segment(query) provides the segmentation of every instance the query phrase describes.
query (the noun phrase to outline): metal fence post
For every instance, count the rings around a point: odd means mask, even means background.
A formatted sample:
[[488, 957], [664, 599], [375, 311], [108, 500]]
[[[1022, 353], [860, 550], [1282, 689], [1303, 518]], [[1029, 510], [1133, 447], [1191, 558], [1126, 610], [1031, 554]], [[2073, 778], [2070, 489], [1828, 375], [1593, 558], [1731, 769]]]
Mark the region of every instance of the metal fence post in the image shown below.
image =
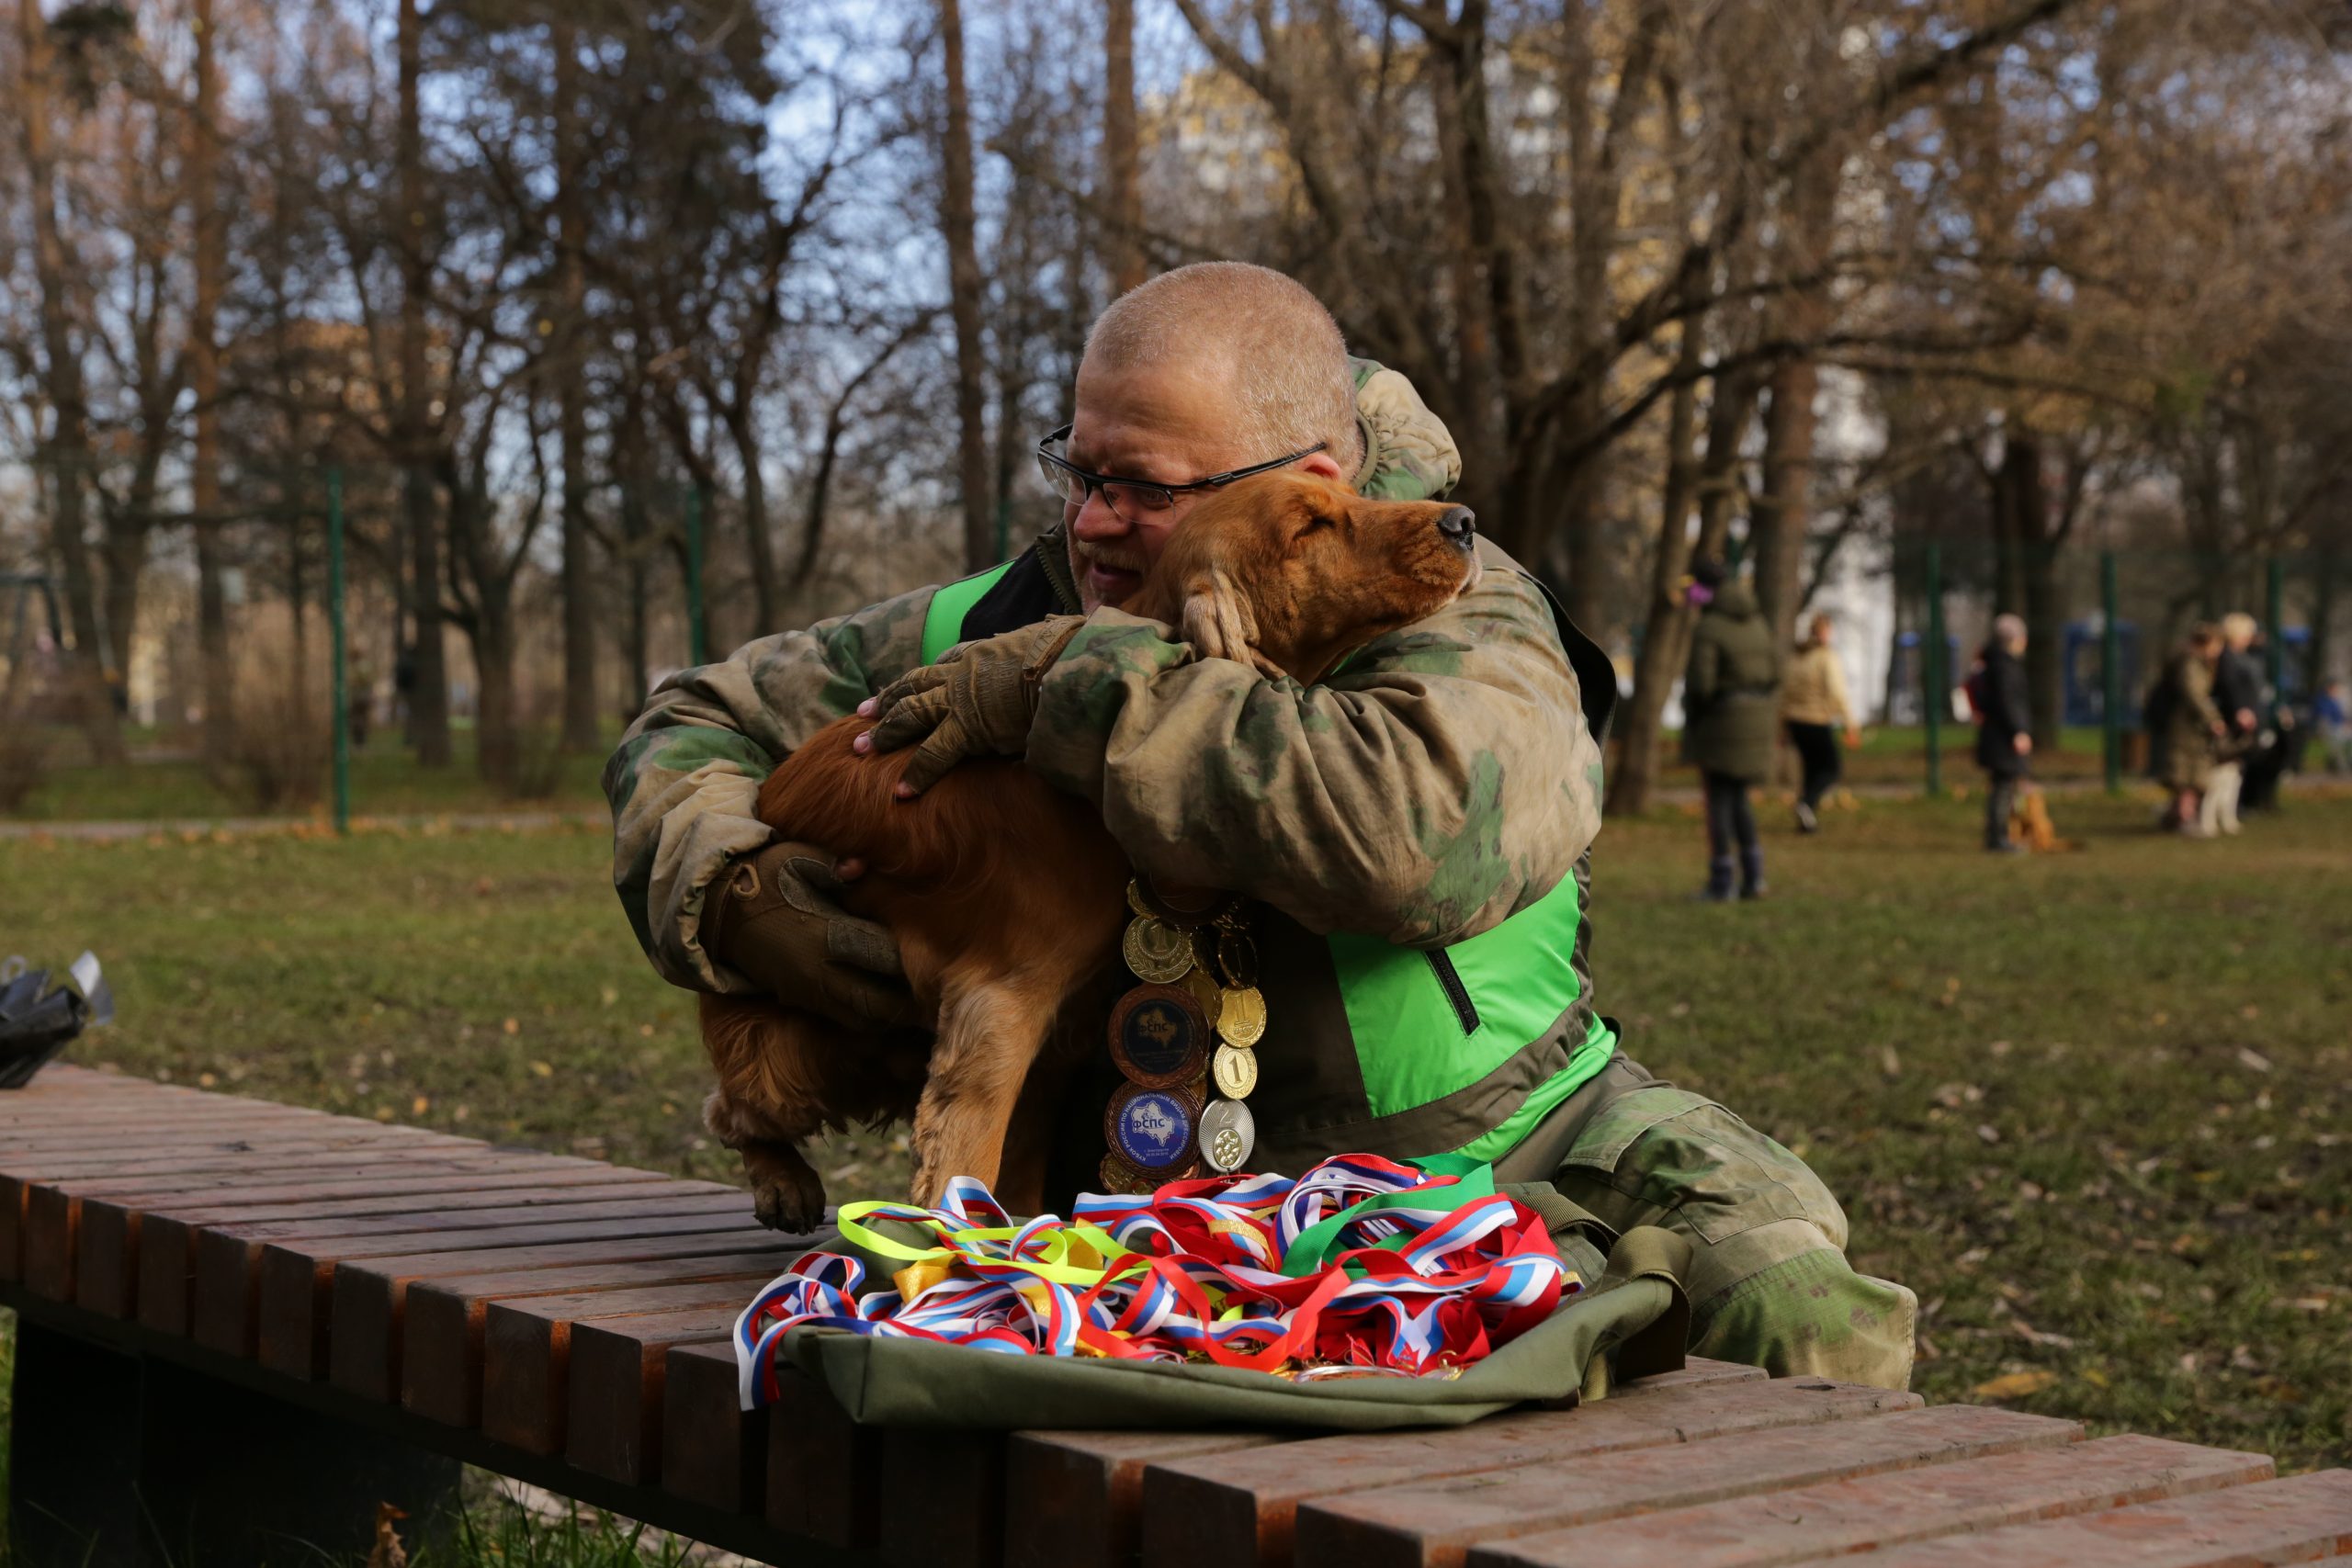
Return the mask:
[[1000, 498], [995, 510], [994, 524], [994, 559], [1000, 563], [1009, 558], [1010, 498]]
[[689, 663], [697, 667], [709, 663], [704, 589], [704, 551], [702, 492], [698, 485], [689, 487], [686, 501], [685, 538], [687, 559], [687, 590], [690, 650]]
[[2102, 610], [2102, 721], [2105, 788], [2110, 795], [2122, 792], [2122, 706], [2119, 592], [2116, 558], [2113, 550], [2104, 550], [2100, 558], [2100, 585]]
[[350, 727], [348, 708], [343, 471], [337, 465], [328, 469], [328, 595], [332, 644], [333, 797], [334, 825], [337, 834], [348, 834], [350, 812]]
[[1924, 569], [1927, 623], [1921, 656], [1922, 716], [1925, 731], [1928, 797], [1938, 798], [1942, 795], [1941, 721], [1949, 698], [1949, 678], [1944, 669], [1945, 639], [1939, 544], [1931, 541], [1925, 547]]
[[2285, 637], [2284, 614], [2284, 563], [2275, 557], [2267, 560], [2265, 626], [2266, 676], [2272, 692], [2283, 694]]

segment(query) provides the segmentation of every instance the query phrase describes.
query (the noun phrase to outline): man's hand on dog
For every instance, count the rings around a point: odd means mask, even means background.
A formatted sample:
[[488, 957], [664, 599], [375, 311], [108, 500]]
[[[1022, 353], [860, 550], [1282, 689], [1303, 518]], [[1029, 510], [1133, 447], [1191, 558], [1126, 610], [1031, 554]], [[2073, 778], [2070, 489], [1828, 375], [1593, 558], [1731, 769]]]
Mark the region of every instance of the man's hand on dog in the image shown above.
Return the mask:
[[864, 870], [857, 861], [839, 862], [810, 844], [774, 843], [731, 867], [707, 895], [701, 933], [706, 949], [769, 993], [845, 1025], [874, 1028], [922, 1022], [905, 981], [897, 942], [887, 927], [852, 915], [834, 901], [842, 886]]
[[899, 799], [913, 799], [958, 762], [970, 757], [1015, 756], [1024, 753], [1036, 709], [1038, 682], [1085, 621], [1081, 616], [1065, 615], [952, 648], [938, 663], [908, 672], [858, 707], [858, 714], [876, 722], [853, 743], [860, 756], [917, 746], [895, 791]]

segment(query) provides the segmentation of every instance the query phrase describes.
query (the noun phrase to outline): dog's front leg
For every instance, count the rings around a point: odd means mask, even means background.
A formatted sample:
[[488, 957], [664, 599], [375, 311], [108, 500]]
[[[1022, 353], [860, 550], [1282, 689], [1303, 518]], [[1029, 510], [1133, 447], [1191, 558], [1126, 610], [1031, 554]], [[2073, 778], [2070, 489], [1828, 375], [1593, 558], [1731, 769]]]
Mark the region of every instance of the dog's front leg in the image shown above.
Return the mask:
[[705, 1104], [705, 1124], [723, 1144], [740, 1153], [754, 1199], [756, 1219], [770, 1228], [796, 1234], [812, 1234], [823, 1222], [826, 1193], [820, 1178], [789, 1136], [769, 1117], [733, 1098], [723, 1089], [714, 1090]]
[[1023, 1086], [1038, 1056], [1061, 999], [1058, 992], [999, 979], [951, 980], [944, 990], [939, 1033], [932, 1054], [929, 1077], [918, 1104], [911, 1140], [916, 1160], [912, 1201], [926, 1207], [937, 1204], [952, 1177], [971, 1176], [993, 1187], [999, 1179], [1007, 1137]]

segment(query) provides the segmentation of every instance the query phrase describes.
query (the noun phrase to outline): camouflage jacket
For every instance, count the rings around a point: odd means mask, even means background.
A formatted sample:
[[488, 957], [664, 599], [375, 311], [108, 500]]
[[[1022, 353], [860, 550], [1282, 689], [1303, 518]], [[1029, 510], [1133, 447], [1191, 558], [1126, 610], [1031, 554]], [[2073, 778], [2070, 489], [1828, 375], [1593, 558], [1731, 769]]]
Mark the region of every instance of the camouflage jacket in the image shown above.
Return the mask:
[[[1441, 614], [1371, 643], [1326, 682], [1306, 688], [1228, 660], [1198, 659], [1163, 626], [1107, 608], [1095, 612], [1045, 678], [1026, 762], [1053, 784], [1091, 801], [1139, 870], [1170, 883], [1226, 886], [1266, 902], [1314, 932], [1351, 931], [1415, 946], [1438, 946], [1489, 929], [1569, 877], [1600, 827], [1600, 758], [1548, 598], [1532, 579], [1488, 545], [1479, 586]], [[930, 587], [808, 628], [757, 639], [713, 665], [681, 671], [659, 687], [605, 768], [603, 784], [616, 816], [616, 885], [639, 940], [664, 976], [689, 987], [729, 992], [749, 984], [705, 953], [697, 939], [704, 892], [728, 863], [774, 837], [752, 815], [760, 780], [804, 739], [918, 662]], [[1400, 375], [1364, 363], [1357, 375], [1367, 458], [1354, 481], [1364, 493], [1409, 498], [1442, 494], [1460, 471], [1452, 440]], [[1063, 610], [1074, 612], [1058, 526], [1036, 541]]]

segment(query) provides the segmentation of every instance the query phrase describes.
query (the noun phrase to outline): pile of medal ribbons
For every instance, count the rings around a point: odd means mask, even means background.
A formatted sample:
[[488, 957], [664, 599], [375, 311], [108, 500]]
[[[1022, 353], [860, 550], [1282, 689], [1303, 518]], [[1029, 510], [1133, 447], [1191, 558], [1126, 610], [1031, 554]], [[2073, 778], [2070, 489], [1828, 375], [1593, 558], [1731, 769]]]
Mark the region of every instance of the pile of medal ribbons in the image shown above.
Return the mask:
[[1002, 1354], [1210, 1362], [1308, 1382], [1334, 1377], [1451, 1376], [1543, 1320], [1584, 1282], [1561, 1261], [1540, 1215], [1493, 1187], [1491, 1168], [1463, 1156], [1441, 1156], [1405, 1164], [1359, 1154], [1328, 1160], [1298, 1178], [1230, 1174], [1170, 1182], [1150, 1194], [1080, 1194], [1069, 1221], [1049, 1214], [1016, 1224], [978, 1180], [956, 1178], [938, 1210], [872, 1201], [843, 1206], [835, 1222], [843, 1239], [871, 1257], [900, 1263], [888, 1288], [864, 1292], [865, 1265], [846, 1253], [809, 1252], [759, 1294], [736, 1322], [735, 1337], [743, 1408], [758, 1408], [779, 1396], [778, 1357], [788, 1331], [803, 1325], [944, 1342]]
[[1268, 1010], [1257, 983], [1257, 956], [1246, 903], [1233, 895], [1212, 893], [1179, 897], [1138, 877], [1128, 884], [1127, 901], [1133, 915], [1122, 940], [1123, 959], [1140, 983], [1121, 996], [1110, 1014], [1109, 1054], [1126, 1080], [1106, 1108], [1104, 1132], [1109, 1147], [1097, 1174], [1105, 1191], [1138, 1194], [1206, 1168], [1219, 1174], [1239, 1171], [1254, 1148], [1255, 1122], [1245, 1101], [1260, 1077], [1255, 1052], [1267, 1032]]

